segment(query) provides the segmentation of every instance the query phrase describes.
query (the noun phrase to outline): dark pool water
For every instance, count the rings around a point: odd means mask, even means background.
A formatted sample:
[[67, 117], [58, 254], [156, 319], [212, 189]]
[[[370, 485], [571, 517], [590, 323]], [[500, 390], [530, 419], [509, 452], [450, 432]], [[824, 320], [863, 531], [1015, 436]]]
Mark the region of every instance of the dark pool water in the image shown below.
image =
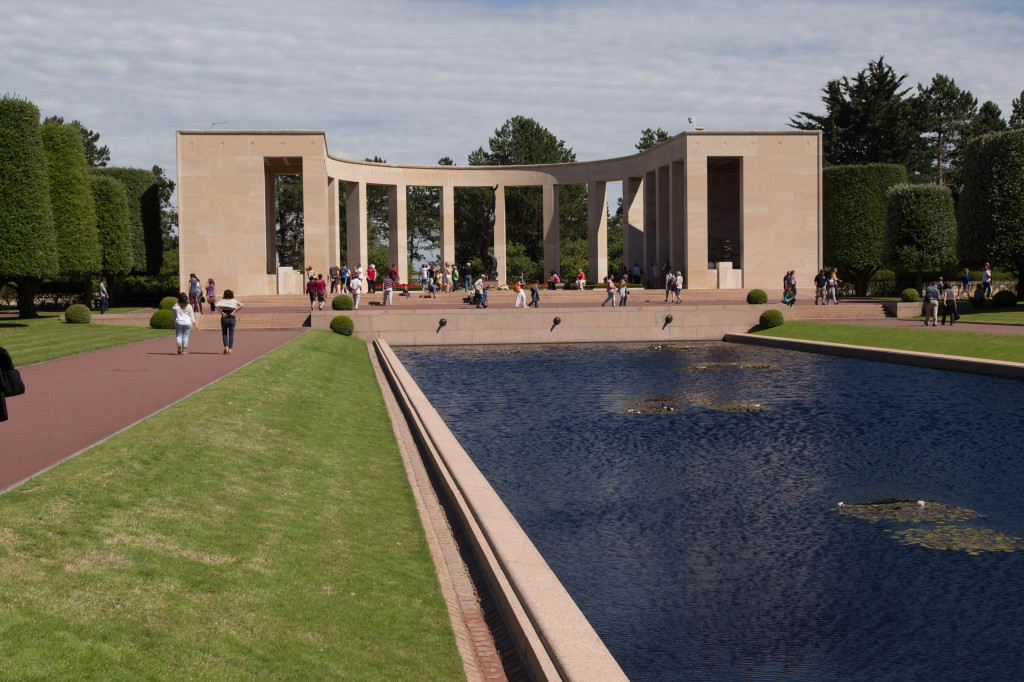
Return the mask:
[[[398, 355], [552, 567], [631, 680], [1011, 680], [1024, 678], [1024, 552], [971, 554], [901, 545], [885, 531], [902, 525], [841, 516], [834, 505], [902, 496], [964, 506], [986, 515], [970, 524], [1024, 538], [1024, 382], [719, 343], [670, 350], [617, 346], [568, 346], [437, 350], [398, 349]], [[674, 414], [625, 414], [631, 403], [654, 396], [676, 398]], [[724, 412], [707, 406], [732, 399], [765, 405], [765, 412]], [[771, 370], [728, 366], [700, 372], [685, 368], [710, 363], [771, 364]]]

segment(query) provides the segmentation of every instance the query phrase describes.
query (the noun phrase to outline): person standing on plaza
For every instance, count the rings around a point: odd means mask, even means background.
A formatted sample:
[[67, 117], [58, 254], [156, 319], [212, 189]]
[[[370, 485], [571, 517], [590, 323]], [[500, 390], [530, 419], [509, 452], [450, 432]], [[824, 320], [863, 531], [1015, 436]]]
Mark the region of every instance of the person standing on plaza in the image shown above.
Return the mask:
[[477, 308], [487, 308], [487, 303], [486, 297], [487, 295], [483, 279], [483, 275], [481, 274], [473, 285], [475, 294]]
[[376, 294], [376, 281], [377, 273], [374, 264], [370, 264], [366, 272], [366, 279], [369, 294]]
[[360, 263], [357, 263], [356, 269], [352, 272], [349, 285], [351, 291], [351, 284], [356, 280], [362, 280], [364, 271]]
[[396, 265], [392, 264], [389, 270], [388, 275], [392, 279], [393, 285], [397, 285], [400, 281], [399, 274]]
[[521, 283], [522, 277], [521, 277], [515, 281], [513, 288], [516, 294], [514, 306], [516, 309], [521, 307], [525, 309], [526, 305], [526, 297], [522, 282]]
[[206, 294], [206, 301], [210, 307], [211, 314], [215, 313], [216, 292], [215, 283], [213, 278], [208, 278], [208, 282], [205, 288]]
[[449, 289], [449, 293], [453, 292], [459, 289], [461, 285], [460, 273], [456, 264], [453, 263], [451, 266], [451, 288]]
[[643, 270], [636, 261], [633, 267], [633, 271], [632, 284], [640, 284], [642, 281], [642, 276]]
[[383, 288], [383, 305], [393, 305], [392, 299], [394, 284], [394, 279], [389, 275], [385, 277], [382, 284]]
[[665, 302], [669, 302], [670, 297], [674, 289], [674, 276], [670, 271], [665, 274]]
[[966, 299], [970, 298], [970, 272], [968, 268], [964, 268], [963, 273], [960, 278], [960, 291], [964, 298]]
[[354, 303], [354, 309], [358, 311], [360, 298], [362, 290], [362, 279], [357, 277], [352, 279], [349, 287]]
[[619, 305], [622, 307], [626, 306], [628, 297], [629, 290], [628, 283], [628, 278], [623, 278], [620, 282], [618, 293], [619, 297]]
[[341, 293], [348, 293], [348, 287], [350, 275], [350, 272], [347, 266], [343, 264], [340, 268], [339, 273], [339, 289]]
[[233, 290], [225, 289], [224, 296], [217, 304], [217, 309], [221, 316], [221, 324], [222, 338], [224, 349], [223, 353], [228, 355], [233, 354], [233, 338], [237, 320], [235, 315], [240, 309], [244, 307], [242, 303], [234, 298]]
[[673, 283], [674, 302], [681, 303], [681, 294], [684, 284], [684, 279], [681, 271], [676, 271]]
[[176, 342], [178, 355], [187, 354], [190, 331], [197, 326], [193, 308], [189, 302], [189, 296], [182, 292], [178, 293], [178, 300], [172, 308]]
[[310, 303], [310, 310], [313, 311], [316, 300], [316, 295], [317, 287], [315, 278], [310, 274], [306, 287], [307, 293], [309, 297]]
[[105, 314], [109, 306], [109, 295], [106, 283], [106, 278], [102, 276], [99, 284], [100, 310], [101, 314]]
[[606, 292], [607, 296], [600, 306], [604, 307], [609, 301], [612, 303], [612, 307], [616, 307], [615, 284], [612, 276], [605, 277]]
[[982, 279], [982, 283], [985, 291], [985, 295], [988, 299], [992, 297], [992, 273], [990, 264], [987, 261], [984, 265]]
[[818, 305], [820, 300], [824, 305], [825, 301], [826, 284], [827, 278], [824, 269], [820, 269], [818, 274], [814, 277], [815, 291], [814, 305]]
[[838, 287], [841, 282], [838, 277], [837, 269], [833, 267], [826, 281], [826, 305], [834, 304], [838, 305], [837, 294]]
[[327, 292], [327, 284], [323, 277], [322, 273], [318, 273], [316, 281], [316, 296], [318, 305], [318, 309], [322, 311]]
[[935, 282], [931, 282], [926, 288], [924, 298], [924, 302], [925, 318], [924, 323], [927, 327], [930, 318], [932, 327], [937, 326], [938, 308], [938, 304], [940, 295]]
[[188, 301], [193, 311], [198, 311], [201, 316], [202, 310], [200, 303], [201, 289], [201, 283], [196, 274], [192, 273], [190, 276], [189, 284]]
[[421, 288], [425, 291], [427, 287], [427, 283], [429, 276], [429, 269], [427, 263], [422, 263], [420, 270]]
[[334, 294], [339, 291], [340, 279], [340, 268], [336, 264], [329, 267], [330, 293]]
[[471, 264], [467, 262], [464, 267], [464, 279], [465, 289], [466, 293], [469, 293], [473, 285]]

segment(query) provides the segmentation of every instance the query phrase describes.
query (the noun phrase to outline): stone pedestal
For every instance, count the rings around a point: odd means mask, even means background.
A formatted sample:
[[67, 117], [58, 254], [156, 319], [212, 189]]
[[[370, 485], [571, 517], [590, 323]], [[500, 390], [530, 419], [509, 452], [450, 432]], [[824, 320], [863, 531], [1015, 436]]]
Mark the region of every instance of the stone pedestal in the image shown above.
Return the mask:
[[718, 289], [739, 289], [743, 288], [742, 269], [734, 269], [731, 261], [716, 262], [717, 286]]

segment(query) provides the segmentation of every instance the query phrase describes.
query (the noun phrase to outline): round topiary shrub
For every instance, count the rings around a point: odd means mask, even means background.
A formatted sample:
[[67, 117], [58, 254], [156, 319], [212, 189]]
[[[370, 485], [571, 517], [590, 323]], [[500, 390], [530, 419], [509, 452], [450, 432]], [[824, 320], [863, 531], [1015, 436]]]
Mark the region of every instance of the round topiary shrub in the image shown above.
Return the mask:
[[162, 298], [158, 306], [159, 310], [171, 310], [177, 302], [177, 297], [173, 296], [169, 296]]
[[1002, 290], [995, 293], [992, 298], [992, 307], [997, 308], [1006, 308], [1016, 306], [1017, 298], [1013, 291], [1006, 290]]
[[902, 291], [900, 295], [902, 302], [916, 302], [920, 300], [920, 296], [919, 292], [915, 289], [911, 288], [907, 288]]
[[782, 313], [776, 309], [769, 309], [762, 313], [759, 318], [759, 325], [763, 328], [771, 328], [780, 326], [783, 324], [784, 320]]
[[335, 310], [352, 310], [354, 306], [352, 297], [346, 294], [339, 294], [332, 299], [332, 308]]
[[174, 329], [173, 314], [172, 310], [162, 309], [154, 312], [150, 319], [150, 327], [156, 329]]
[[91, 320], [91, 312], [88, 307], [82, 304], [74, 304], [65, 309], [65, 322], [72, 324], [89, 324]]
[[351, 318], [344, 316], [335, 316], [330, 323], [330, 329], [336, 333], [348, 336], [351, 336], [354, 330], [354, 324]]
[[766, 292], [760, 289], [752, 289], [747, 295], [746, 299], [748, 304], [766, 304], [768, 299]]

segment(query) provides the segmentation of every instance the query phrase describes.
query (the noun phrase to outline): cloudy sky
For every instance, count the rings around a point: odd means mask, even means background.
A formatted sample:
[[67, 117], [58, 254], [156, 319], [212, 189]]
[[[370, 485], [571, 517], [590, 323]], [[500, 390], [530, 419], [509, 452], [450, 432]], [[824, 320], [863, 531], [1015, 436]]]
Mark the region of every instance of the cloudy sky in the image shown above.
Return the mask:
[[432, 164], [446, 154], [460, 164], [509, 117], [519, 114], [537, 119], [585, 160], [630, 155], [642, 129], [660, 127], [673, 134], [686, 130], [688, 115], [708, 129], [780, 130], [800, 110], [821, 112], [820, 91], [829, 79], [854, 74], [881, 55], [912, 85], [944, 72], [980, 100], [994, 100], [1008, 118], [1011, 101], [1024, 90], [1024, 2], [927, 0], [838, 2], [789, 0], [551, 0], [528, 2], [510, 0], [218, 1], [136, 2], [37, 0], [0, 0], [0, 90], [29, 98], [47, 115], [80, 120], [110, 147], [113, 164], [175, 171], [174, 130], [208, 128], [325, 130], [330, 154], [355, 160], [376, 155], [395, 163]]

